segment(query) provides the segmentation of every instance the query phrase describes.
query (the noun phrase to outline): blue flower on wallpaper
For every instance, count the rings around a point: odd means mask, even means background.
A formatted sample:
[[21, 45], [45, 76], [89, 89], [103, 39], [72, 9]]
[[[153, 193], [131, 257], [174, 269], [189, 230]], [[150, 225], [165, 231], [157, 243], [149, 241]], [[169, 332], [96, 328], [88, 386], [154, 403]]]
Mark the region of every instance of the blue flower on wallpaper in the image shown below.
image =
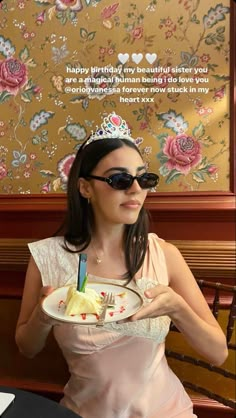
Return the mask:
[[7, 39], [2, 36], [0, 36], [0, 53], [2, 53], [5, 58], [8, 58], [14, 55], [15, 51], [15, 47], [12, 44], [11, 40], [9, 39]]
[[53, 117], [54, 116], [54, 112], [42, 110], [38, 113], [35, 113], [31, 120], [30, 121], [30, 129], [33, 131], [35, 131], [41, 126], [48, 123], [48, 119]]
[[179, 134], [185, 132], [188, 128], [189, 124], [184, 119], [184, 118], [181, 113], [179, 114], [178, 114], [173, 110], [170, 109], [167, 113], [163, 113], [158, 115], [158, 119], [161, 120], [165, 121], [164, 124], [164, 126], [171, 129], [177, 134]]
[[225, 14], [230, 12], [230, 8], [228, 7], [223, 6], [222, 2], [214, 8], [210, 8], [207, 15], [204, 15], [203, 20], [204, 26], [206, 29], [212, 27], [220, 21], [225, 20]]
[[187, 52], [183, 51], [181, 51], [181, 57], [182, 61], [180, 65], [178, 66], [183, 67], [193, 67], [197, 65], [198, 61], [198, 57], [191, 54]]
[[85, 128], [78, 123], [71, 123], [66, 126], [65, 130], [73, 139], [78, 140], [84, 140], [86, 137], [86, 132]]
[[12, 160], [12, 163], [11, 163], [13, 167], [18, 167], [22, 164], [25, 164], [27, 157], [27, 155], [19, 151], [15, 150], [14, 149], [13, 154], [14, 160]]

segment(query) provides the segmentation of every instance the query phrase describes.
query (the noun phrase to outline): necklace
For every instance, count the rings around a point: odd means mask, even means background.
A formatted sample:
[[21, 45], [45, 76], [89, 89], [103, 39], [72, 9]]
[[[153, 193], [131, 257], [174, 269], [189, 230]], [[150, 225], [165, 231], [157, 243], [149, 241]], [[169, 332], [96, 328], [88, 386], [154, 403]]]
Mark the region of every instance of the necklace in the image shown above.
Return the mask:
[[99, 264], [102, 262], [101, 256], [100, 258], [97, 253], [97, 252], [93, 243], [91, 243], [92, 247], [96, 257], [96, 263]]

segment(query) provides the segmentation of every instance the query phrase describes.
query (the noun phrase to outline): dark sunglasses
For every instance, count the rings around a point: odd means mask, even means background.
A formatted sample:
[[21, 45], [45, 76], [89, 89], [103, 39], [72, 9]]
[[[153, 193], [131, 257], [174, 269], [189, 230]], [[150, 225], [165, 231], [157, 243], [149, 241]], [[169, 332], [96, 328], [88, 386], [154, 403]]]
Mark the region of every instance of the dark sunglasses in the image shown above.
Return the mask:
[[92, 175], [90, 175], [86, 176], [86, 179], [94, 179], [106, 182], [108, 184], [114, 189], [119, 190], [126, 190], [130, 188], [136, 179], [139, 185], [142, 189], [149, 189], [156, 186], [157, 185], [159, 180], [159, 176], [157, 174], [153, 173], [145, 173], [139, 176], [132, 176], [131, 174], [124, 172], [120, 173], [114, 174], [108, 177], [103, 177]]

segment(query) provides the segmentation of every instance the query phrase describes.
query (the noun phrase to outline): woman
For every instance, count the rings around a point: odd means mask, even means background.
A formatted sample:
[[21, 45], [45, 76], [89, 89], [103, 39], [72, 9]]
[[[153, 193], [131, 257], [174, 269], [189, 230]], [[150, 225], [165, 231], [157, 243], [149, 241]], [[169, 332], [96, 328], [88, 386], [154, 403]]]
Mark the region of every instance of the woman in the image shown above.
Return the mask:
[[[156, 174], [146, 172], [145, 164], [125, 122], [118, 115], [110, 114], [104, 120], [103, 124], [80, 148], [71, 169], [68, 184], [68, 207], [63, 236], [57, 236], [29, 244], [31, 256], [26, 276], [22, 305], [16, 330], [16, 341], [21, 352], [28, 357], [34, 357], [44, 346], [48, 335], [53, 326], [54, 335], [67, 361], [71, 376], [64, 390], [63, 404], [85, 418], [187, 418], [194, 417], [191, 401], [179, 380], [169, 368], [166, 361], [164, 341], [169, 329], [170, 320], [181, 331], [190, 345], [213, 364], [220, 365], [227, 358], [227, 348], [224, 335], [217, 322], [212, 315], [189, 269], [177, 248], [152, 234], [148, 234], [148, 218], [143, 205], [149, 188], [156, 187], [158, 179]], [[145, 301], [144, 306], [127, 321], [120, 323], [110, 323], [101, 328], [61, 323], [46, 316], [41, 309], [41, 300], [56, 288], [73, 282], [78, 269], [78, 252], [86, 252], [88, 261], [87, 267], [89, 280], [120, 284], [124, 284], [140, 293]]]

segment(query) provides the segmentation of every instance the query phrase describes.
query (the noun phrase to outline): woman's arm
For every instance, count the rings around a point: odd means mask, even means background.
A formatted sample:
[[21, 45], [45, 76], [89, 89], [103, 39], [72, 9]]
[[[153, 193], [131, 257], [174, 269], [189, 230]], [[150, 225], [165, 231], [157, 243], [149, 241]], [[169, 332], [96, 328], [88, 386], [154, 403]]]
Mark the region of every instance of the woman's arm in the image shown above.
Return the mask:
[[45, 296], [52, 292], [53, 288], [49, 287], [42, 287], [41, 275], [33, 258], [31, 256], [26, 275], [24, 288], [20, 312], [16, 328], [15, 339], [16, 339], [16, 343], [21, 353], [30, 358], [34, 357], [39, 352], [43, 349], [48, 335], [54, 322], [42, 312], [41, 307], [42, 300]]
[[148, 298], [153, 299], [151, 303], [146, 306], [133, 316], [131, 320], [135, 320], [148, 317], [154, 317], [164, 315], [169, 315], [174, 324], [182, 333], [190, 345], [200, 354], [216, 365], [221, 365], [227, 357], [228, 352], [225, 335], [211, 312], [209, 307], [195, 279], [180, 252], [174, 245], [164, 242], [160, 242], [165, 255], [169, 278], [169, 286], [159, 285], [145, 292], [145, 294]]

